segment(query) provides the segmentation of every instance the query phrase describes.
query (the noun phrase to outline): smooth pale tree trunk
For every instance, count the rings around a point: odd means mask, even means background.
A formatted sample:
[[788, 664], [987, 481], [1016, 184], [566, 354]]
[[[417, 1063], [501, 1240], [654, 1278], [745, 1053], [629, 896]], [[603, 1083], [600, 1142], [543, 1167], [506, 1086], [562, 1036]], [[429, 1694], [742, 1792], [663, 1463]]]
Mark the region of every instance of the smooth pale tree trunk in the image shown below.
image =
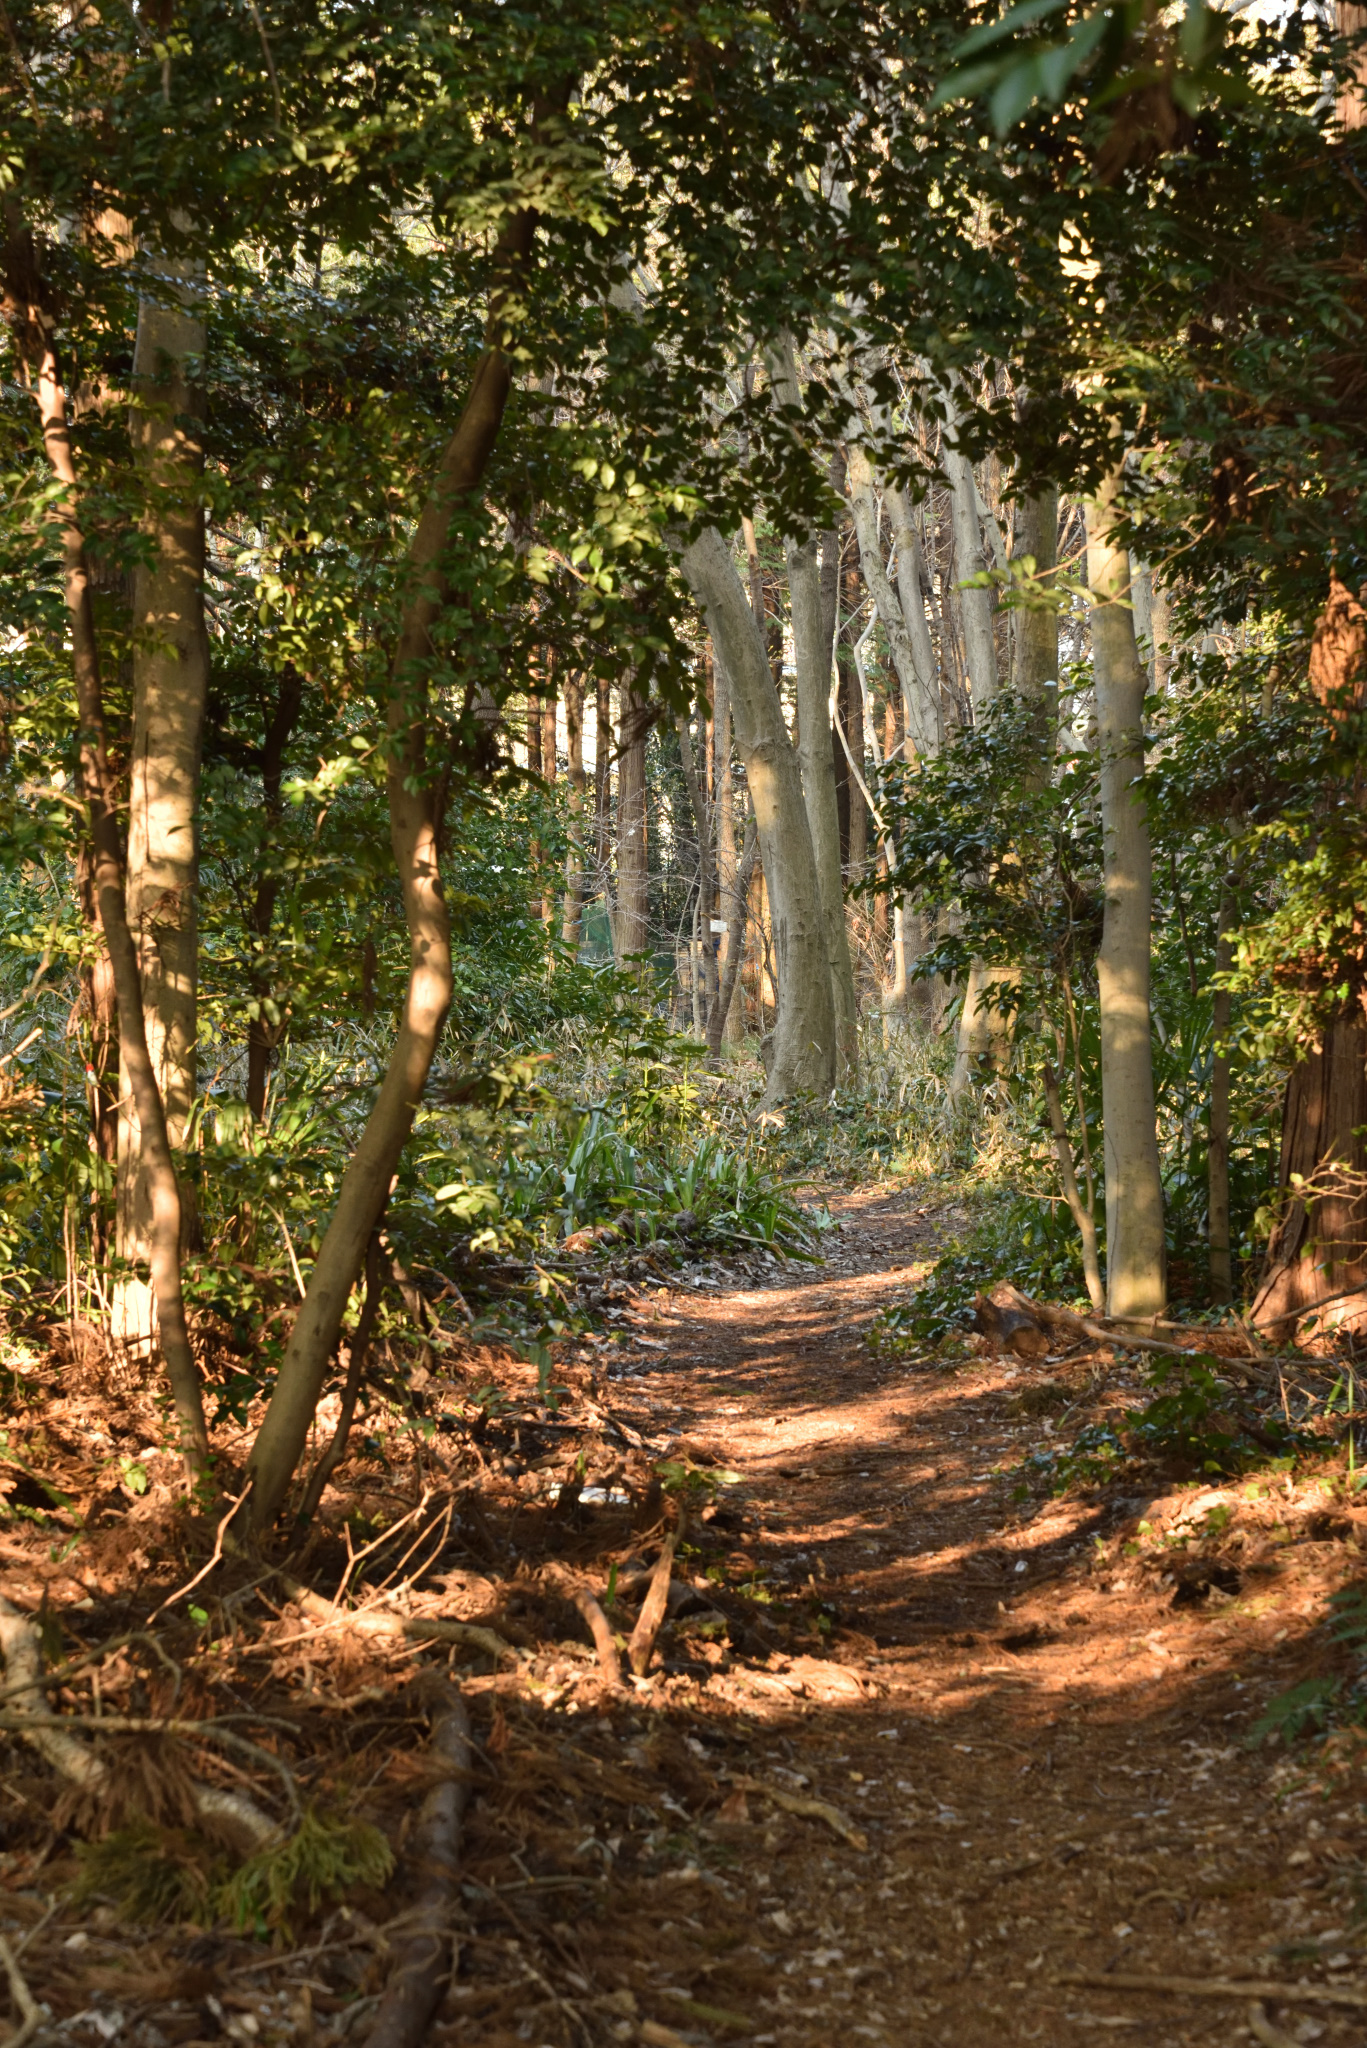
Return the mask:
[[586, 780], [583, 752], [584, 683], [581, 674], [566, 677], [563, 693], [567, 749], [567, 778], [570, 790], [562, 932], [563, 943], [577, 954], [581, 938], [584, 888], [584, 820], [586, 796]]
[[864, 450], [855, 443], [847, 452], [848, 486], [863, 575], [888, 642], [902, 697], [904, 728], [916, 758], [930, 758], [938, 751], [935, 670], [923, 605], [918, 606], [920, 630], [917, 634], [915, 611], [909, 620], [884, 564], [874, 473]]
[[[128, 921], [138, 946], [145, 1030], [173, 1151], [180, 1151], [195, 1092], [197, 1043], [198, 867], [196, 816], [209, 662], [203, 610], [204, 536], [201, 445], [191, 378], [205, 347], [205, 325], [188, 281], [165, 304], [143, 299], [139, 309], [131, 388], [130, 437], [147, 496], [144, 528], [151, 558], [134, 571], [133, 704], [126, 880]], [[117, 1248], [122, 1259], [139, 1269], [149, 1261], [152, 1197], [137, 1101], [128, 1074], [121, 1073], [117, 1187]], [[112, 1298], [114, 1335], [133, 1347], [147, 1347], [152, 1342], [153, 1288], [136, 1272], [117, 1281]]]
[[[31, 357], [47, 460], [64, 493], [54, 508], [62, 533], [65, 600], [71, 634], [78, 728], [81, 795], [88, 813], [94, 899], [109, 955], [118, 1012], [120, 1063], [137, 1107], [148, 1196], [148, 1255], [157, 1338], [166, 1367], [181, 1452], [191, 1477], [206, 1467], [208, 1443], [199, 1375], [189, 1341], [180, 1270], [181, 1200], [154, 1063], [148, 1044], [137, 945], [127, 917], [125, 870], [109, 750], [85, 540], [80, 521], [79, 491], [69, 433], [67, 399], [48, 330], [21, 335], [21, 346]], [[23, 297], [30, 306], [39, 298], [36, 278]]]
[[[477, 490], [496, 441], [511, 384], [512, 359], [508, 353], [499, 293], [465, 407], [445, 452], [409, 548], [409, 589], [392, 666], [386, 711], [389, 748], [386, 781], [392, 845], [410, 940], [409, 978], [400, 1025], [383, 1083], [343, 1178], [250, 1460], [250, 1528], [258, 1540], [273, 1526], [304, 1448], [353, 1286], [388, 1199], [389, 1190], [422, 1095], [451, 1000], [452, 970], [450, 924], [438, 866], [439, 821], [426, 749], [433, 630], [447, 600], [440, 566], [456, 512]], [[536, 216], [527, 209], [509, 216], [494, 254], [497, 267], [516, 276], [530, 253]]]
[[616, 945], [619, 964], [646, 952], [648, 897], [646, 787], [645, 769], [647, 712], [645, 703], [629, 685], [622, 694], [617, 787], [617, 880]]
[[838, 804], [832, 749], [831, 691], [832, 645], [825, 635], [817, 536], [800, 545], [785, 543], [795, 655], [799, 763], [819, 886], [836, 1021], [837, 1071], [841, 1077], [856, 1072], [858, 1053], [857, 1003], [845, 915]]
[[[834, 627], [823, 589], [818, 533], [804, 537], [785, 535], [785, 564], [788, 578], [796, 676], [797, 741], [802, 783], [818, 877], [835, 1011], [838, 1076], [855, 1073], [858, 1055], [858, 1012], [845, 913], [838, 800], [832, 746], [831, 677]], [[787, 409], [800, 414], [802, 402], [792, 342], [786, 337], [769, 353], [769, 366], [776, 396]]]
[[[1030, 707], [1038, 755], [1038, 772], [1041, 784], [1047, 774], [1054, 743], [1058, 679], [1058, 612], [1052, 608], [1025, 608], [1014, 614], [1013, 653], [1013, 683], [1019, 697]], [[1057, 567], [1058, 491], [1054, 486], [1024, 498], [1020, 504], [1019, 552], [1034, 559], [1037, 576], [1050, 577]]]
[[924, 702], [921, 727], [925, 754], [938, 754], [943, 744], [943, 722], [938, 671], [925, 603], [925, 575], [920, 539], [906, 495], [894, 485], [885, 484], [884, 499], [892, 523], [898, 600], [911, 646], [913, 664]]
[[677, 724], [682, 769], [694, 815], [699, 857], [699, 881], [697, 905], [698, 943], [691, 972], [695, 991], [695, 1010], [700, 1036], [707, 1037], [718, 1000], [717, 954], [711, 930], [716, 895], [710, 810], [702, 779], [699, 774], [687, 720], [680, 717]]
[[730, 680], [734, 723], [754, 811], [772, 919], [778, 997], [765, 1101], [769, 1105], [801, 1092], [828, 1092], [835, 1082], [836, 1024], [822, 902], [798, 760], [788, 733], [760, 631], [722, 535], [709, 527], [683, 552], [682, 563], [688, 582], [705, 613], [714, 646]]
[[1129, 556], [1110, 538], [1117, 481], [1112, 477], [1086, 509], [1088, 576], [1093, 602], [1091, 625], [1100, 762], [1104, 904], [1102, 940], [1097, 962], [1101, 1037], [1109, 1314], [1120, 1319], [1148, 1319], [1162, 1315], [1166, 1300], [1163, 1195], [1156, 1130], [1150, 1007], [1152, 864], [1147, 813], [1137, 785], [1145, 770], [1142, 710], [1147, 681], [1136, 646], [1129, 596]]
[[727, 990], [734, 991], [743, 959], [746, 921], [745, 905], [746, 889], [742, 889], [738, 880], [730, 691], [726, 670], [709, 641], [709, 659], [713, 685], [713, 813], [715, 828], [715, 861], [720, 913], [726, 927], [718, 954], [720, 993], [726, 995], [719, 1014], [709, 1024], [709, 1052], [714, 1063], [719, 1059], [722, 1043], [739, 1044], [744, 1034], [742, 1007], [734, 1004]]
[[970, 461], [954, 444], [960, 417], [952, 392], [947, 395], [947, 421], [942, 443], [942, 462], [950, 488], [952, 521], [959, 587], [958, 594], [971, 701], [975, 713], [987, 706], [995, 697], [998, 686], [992, 591], [984, 587], [963, 588], [966, 580], [982, 575], [987, 567], [983, 553], [977, 493]]

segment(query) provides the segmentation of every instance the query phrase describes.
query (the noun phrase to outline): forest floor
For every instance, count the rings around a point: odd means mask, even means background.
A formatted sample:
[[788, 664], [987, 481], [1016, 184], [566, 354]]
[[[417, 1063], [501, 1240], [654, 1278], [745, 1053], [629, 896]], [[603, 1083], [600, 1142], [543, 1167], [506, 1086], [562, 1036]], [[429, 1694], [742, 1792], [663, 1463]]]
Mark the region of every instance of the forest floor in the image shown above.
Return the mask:
[[[1152, 1476], [1061, 1498], [1023, 1497], [1012, 1468], [1053, 1433], [1059, 1414], [1095, 1419], [1140, 1391], [1123, 1359], [880, 1358], [864, 1340], [877, 1311], [914, 1288], [957, 1219], [943, 1184], [832, 1195], [840, 1230], [821, 1266], [702, 1267], [620, 1286], [612, 1314], [621, 1341], [584, 1346], [554, 1442], [510, 1408], [472, 1458], [438, 1434], [422, 1475], [426, 1515], [449, 1483], [460, 1514], [441, 1526], [435, 1559], [397, 1588], [440, 1586], [443, 1611], [491, 1617], [515, 1649], [462, 1670], [481, 1758], [466, 1826], [451, 1981], [429, 2041], [486, 2048], [709, 2044], [823, 2048], [847, 2039], [902, 2048], [1084, 2042], [1130, 2032], [1154, 2046], [1230, 2041], [1360, 2043], [1367, 2037], [1367, 1826], [1354, 1741], [1304, 1754], [1248, 1741], [1267, 1699], [1333, 1664], [1323, 1626], [1329, 1595], [1361, 1573], [1367, 1521], [1336, 1482], [1278, 1468], [1215, 1484]], [[169, 1637], [202, 1717], [231, 1701], [294, 1732], [275, 1744], [305, 1785], [378, 1817], [399, 1854], [393, 1884], [278, 1936], [274, 1950], [221, 1924], [129, 1929], [112, 1898], [70, 1904], [71, 1852], [39, 1760], [11, 1750], [0, 1814], [0, 1918], [42, 2014], [39, 2043], [364, 2042], [402, 1904], [408, 1819], [426, 1780], [413, 1648], [349, 1642], [230, 1572], [214, 1598], [235, 1602], [231, 1652]], [[553, 1572], [583, 1571], [606, 1602], [651, 1553], [631, 1475], [645, 1461], [720, 1473], [695, 1499], [659, 1660], [647, 1678], [609, 1685]], [[166, 1518], [143, 1506], [134, 1545], [0, 1543], [0, 1591], [29, 1613], [60, 1614], [71, 1646], [126, 1630], [180, 1582]], [[50, 1440], [75, 1430], [48, 1388]]]

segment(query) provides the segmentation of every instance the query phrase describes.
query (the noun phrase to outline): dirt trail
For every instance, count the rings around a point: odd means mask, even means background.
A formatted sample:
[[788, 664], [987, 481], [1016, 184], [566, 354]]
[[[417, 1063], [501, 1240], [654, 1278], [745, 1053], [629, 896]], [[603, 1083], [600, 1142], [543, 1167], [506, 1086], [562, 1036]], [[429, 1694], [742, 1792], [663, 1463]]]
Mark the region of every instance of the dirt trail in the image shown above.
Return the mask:
[[[1040, 1418], [1008, 1414], [1040, 1370], [980, 1361], [954, 1371], [874, 1359], [861, 1334], [891, 1290], [917, 1279], [941, 1229], [911, 1194], [837, 1200], [845, 1234], [827, 1266], [742, 1292], [670, 1291], [639, 1327], [667, 1350], [642, 1370], [638, 1421], [716, 1447], [743, 1476], [762, 1529], [736, 1559], [835, 1611], [836, 1662], [775, 1654], [764, 1672], [718, 1669], [704, 1690], [708, 1717], [749, 1716], [752, 1761], [728, 1769], [790, 1796], [787, 1812], [753, 1789], [730, 1793], [708, 1828], [718, 1856], [652, 1906], [617, 1894], [613, 1915], [647, 1909], [683, 1949], [663, 1971], [677, 1995], [762, 2016], [757, 2030], [683, 2035], [792, 2044], [1066, 2042], [1130, 2031], [1150, 2043], [1367, 2040], [1367, 2008], [1271, 2001], [1250, 2019], [1249, 2002], [1057, 1982], [1065, 1971], [1362, 1985], [1361, 1812], [1244, 1743], [1257, 1707], [1304, 1669], [1304, 1639], [1358, 1554], [1347, 1522], [1325, 1533], [1322, 1496], [1189, 1486], [1141, 1499], [1013, 1505], [998, 1468], [1041, 1439]], [[1142, 1524], [1179, 1532], [1209, 1525], [1211, 1505], [1245, 1523], [1243, 1599], [1195, 1595], [1125, 1562], [1125, 1540]], [[868, 1846], [791, 1807], [791, 1797], [827, 1802]], [[644, 2010], [660, 1984], [635, 1974]], [[719, 1959], [718, 1934], [742, 1937]]]
[[[448, 1610], [492, 1617], [516, 1649], [459, 1663], [480, 1758], [462, 1851], [451, 1982], [428, 2040], [438, 2048], [827, 2048], [846, 2041], [924, 2048], [1097, 2041], [1125, 2031], [1150, 2044], [1367, 2042], [1367, 1811], [1351, 1742], [1332, 1776], [1245, 1740], [1266, 1700], [1333, 1659], [1322, 1625], [1328, 1594], [1361, 1571], [1367, 1521], [1332, 1485], [1272, 1469], [1243, 1482], [1017, 1500], [1013, 1467], [1140, 1389], [1122, 1363], [879, 1360], [863, 1338], [888, 1296], [913, 1289], [958, 1219], [944, 1188], [843, 1196], [826, 1264], [742, 1279], [705, 1267], [632, 1286], [591, 1269], [615, 1336], [561, 1362], [573, 1395], [549, 1421], [524, 1363], [483, 1437], [455, 1425], [377, 1481], [359, 1460], [342, 1503], [428, 1546], [423, 1571]], [[347, 1642], [251, 1582], [211, 1595], [240, 1618], [205, 1644], [184, 1614], [172, 1639], [202, 1714], [253, 1711], [260, 1741], [284, 1740], [301, 1784], [384, 1827], [400, 1862], [393, 1883], [313, 1918], [284, 1956], [226, 1922], [130, 1928], [112, 1903], [71, 1904], [75, 1865], [46, 1764], [11, 1744], [0, 1778], [0, 1924], [46, 2012], [36, 2048], [363, 2047], [414, 1881], [410, 1824], [431, 1775], [412, 1645]], [[29, 1613], [63, 1612], [105, 1643], [185, 1581], [172, 1494], [157, 1519], [126, 1508], [72, 1560], [41, 1531], [4, 1539], [0, 1590]], [[566, 1573], [611, 1604], [658, 1546], [659, 1459], [733, 1470], [710, 1507], [694, 1502], [656, 1665], [643, 1683], [609, 1684], [565, 1589]], [[1122, 1978], [1266, 1979], [1302, 1989], [1298, 1999], [1145, 1991]], [[61, 1397], [57, 1381], [42, 1413], [54, 1432], [114, 1411]], [[334, 1531], [313, 1561], [329, 1584], [350, 1567]], [[408, 1524], [440, 1481], [430, 1530], [414, 1538]]]

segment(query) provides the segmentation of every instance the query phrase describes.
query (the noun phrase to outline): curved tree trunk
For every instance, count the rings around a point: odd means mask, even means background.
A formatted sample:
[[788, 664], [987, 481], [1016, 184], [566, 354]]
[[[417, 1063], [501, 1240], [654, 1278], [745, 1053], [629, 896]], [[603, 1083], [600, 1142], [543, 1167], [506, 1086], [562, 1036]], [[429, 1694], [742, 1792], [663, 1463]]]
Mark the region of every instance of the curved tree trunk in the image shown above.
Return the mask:
[[1166, 1302], [1163, 1194], [1156, 1131], [1150, 1004], [1152, 865], [1147, 813], [1135, 786], [1144, 773], [1142, 710], [1147, 681], [1136, 647], [1129, 597], [1129, 556], [1109, 538], [1115, 487], [1113, 478], [1087, 507], [1088, 577], [1094, 600], [1091, 621], [1100, 759], [1104, 893], [1103, 934], [1098, 958], [1106, 1196], [1108, 1313], [1123, 1320], [1161, 1316]]
[[[466, 405], [446, 450], [409, 550], [410, 590], [394, 657], [387, 706], [387, 789], [392, 845], [410, 939], [410, 970], [402, 1020], [383, 1083], [345, 1175], [249, 1462], [251, 1530], [258, 1539], [268, 1532], [281, 1508], [305, 1444], [354, 1281], [379, 1220], [434, 1057], [453, 989], [450, 926], [438, 866], [438, 830], [431, 773], [425, 761], [432, 631], [446, 600], [440, 565], [457, 508], [477, 489], [496, 441], [512, 379], [498, 300]], [[530, 252], [535, 216], [526, 210], [511, 216], [500, 237], [499, 260], [507, 272], [520, 270]]]
[[715, 647], [730, 679], [735, 729], [753, 805], [772, 917], [778, 1001], [765, 1102], [769, 1104], [803, 1092], [827, 1092], [835, 1084], [836, 1024], [822, 901], [797, 757], [789, 737], [760, 632], [726, 544], [715, 528], [708, 528], [681, 555], [685, 576], [704, 610]]
[[[144, 298], [140, 304], [132, 376], [130, 436], [148, 496], [144, 524], [152, 558], [134, 572], [133, 708], [126, 888], [128, 921], [139, 950], [145, 1030], [173, 1151], [180, 1151], [195, 1092], [197, 1031], [198, 867], [196, 815], [209, 661], [203, 611], [204, 511], [201, 495], [202, 450], [194, 412], [193, 366], [205, 349], [205, 324], [192, 296], [194, 286], [178, 275], [167, 278], [165, 303]], [[122, 1077], [118, 1154], [117, 1249], [136, 1268], [149, 1257], [152, 1198], [137, 1102], [126, 1071]], [[114, 1334], [135, 1347], [152, 1341], [153, 1297], [148, 1283], [135, 1274], [117, 1282], [113, 1294]]]

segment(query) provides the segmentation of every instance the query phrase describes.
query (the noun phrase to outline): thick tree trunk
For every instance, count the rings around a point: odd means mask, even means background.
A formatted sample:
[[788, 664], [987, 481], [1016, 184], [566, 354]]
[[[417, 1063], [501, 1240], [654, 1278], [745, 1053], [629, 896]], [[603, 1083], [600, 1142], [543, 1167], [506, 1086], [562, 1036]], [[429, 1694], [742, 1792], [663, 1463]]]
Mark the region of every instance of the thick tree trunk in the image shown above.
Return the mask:
[[[195, 1091], [197, 1031], [198, 871], [196, 815], [209, 661], [203, 614], [204, 514], [201, 493], [202, 456], [191, 377], [206, 344], [203, 320], [184, 284], [175, 303], [140, 302], [133, 367], [130, 436], [148, 496], [144, 522], [151, 558], [134, 573], [133, 708], [126, 890], [128, 920], [139, 949], [146, 1033], [173, 1150], [180, 1150]], [[117, 1251], [136, 1268], [149, 1258], [152, 1198], [136, 1101], [126, 1072], [121, 1077], [117, 1221]], [[131, 1346], [148, 1346], [152, 1340], [153, 1290], [135, 1274], [116, 1283], [113, 1298], [114, 1333]]]
[[828, 1092], [835, 1080], [836, 1026], [821, 896], [798, 763], [786, 726], [760, 633], [723, 537], [709, 528], [682, 555], [685, 574], [706, 615], [714, 646], [729, 675], [737, 740], [745, 764], [772, 913], [778, 1001], [765, 1102], [772, 1103], [803, 1092]]
[[1137, 653], [1130, 607], [1128, 557], [1109, 537], [1115, 486], [1110, 479], [1087, 509], [1088, 578], [1093, 597], [1091, 624], [1100, 758], [1104, 896], [1103, 935], [1097, 962], [1100, 1000], [1109, 1314], [1124, 1320], [1161, 1316], [1166, 1301], [1163, 1194], [1156, 1132], [1150, 1005], [1152, 864], [1147, 813], [1135, 786], [1144, 773], [1142, 710], [1147, 681]]
[[79, 515], [78, 487], [69, 435], [66, 396], [49, 337], [36, 335], [34, 374], [47, 459], [64, 492], [57, 509], [62, 531], [65, 600], [71, 632], [78, 721], [81, 794], [88, 808], [94, 896], [109, 955], [118, 1011], [121, 1066], [138, 1112], [149, 1205], [148, 1253], [156, 1328], [170, 1386], [182, 1454], [192, 1477], [204, 1469], [208, 1447], [199, 1376], [189, 1341], [180, 1273], [181, 1200], [155, 1068], [148, 1046], [137, 947], [127, 918], [125, 873], [109, 753], [86, 551]]
[[646, 757], [647, 706], [629, 685], [623, 690], [621, 700], [617, 790], [617, 876], [616, 947], [619, 964], [646, 951], [648, 940], [648, 870], [647, 866]]
[[[379, 1223], [447, 1015], [452, 986], [450, 925], [437, 863], [438, 828], [426, 747], [432, 631], [446, 600], [440, 565], [456, 510], [478, 487], [495, 444], [512, 379], [498, 300], [466, 405], [444, 455], [409, 549], [410, 593], [402, 619], [389, 687], [387, 791], [393, 853], [401, 884], [410, 942], [410, 972], [402, 1020], [383, 1083], [342, 1182], [249, 1464], [251, 1529], [259, 1540], [273, 1526], [304, 1448], [350, 1294], [372, 1233]], [[521, 267], [530, 251], [535, 217], [526, 211], [510, 217], [500, 238], [499, 263], [511, 272]]]
[[581, 937], [584, 888], [584, 846], [586, 781], [583, 754], [584, 683], [581, 675], [569, 675], [564, 683], [564, 696], [567, 748], [567, 775], [570, 791], [562, 933], [563, 942], [577, 953]]
[[[1367, 1323], [1367, 1146], [1362, 1135], [1367, 1124], [1367, 1020], [1357, 1003], [1324, 1026], [1320, 1047], [1297, 1063], [1288, 1078], [1284, 1101], [1279, 1183], [1283, 1193], [1281, 1218], [1269, 1242], [1265, 1275], [1253, 1308], [1253, 1319], [1279, 1341], [1293, 1341], [1299, 1319], [1319, 1309], [1318, 1326], [1361, 1330]], [[1297, 1179], [1311, 1185], [1308, 1199], [1293, 1191]]]

